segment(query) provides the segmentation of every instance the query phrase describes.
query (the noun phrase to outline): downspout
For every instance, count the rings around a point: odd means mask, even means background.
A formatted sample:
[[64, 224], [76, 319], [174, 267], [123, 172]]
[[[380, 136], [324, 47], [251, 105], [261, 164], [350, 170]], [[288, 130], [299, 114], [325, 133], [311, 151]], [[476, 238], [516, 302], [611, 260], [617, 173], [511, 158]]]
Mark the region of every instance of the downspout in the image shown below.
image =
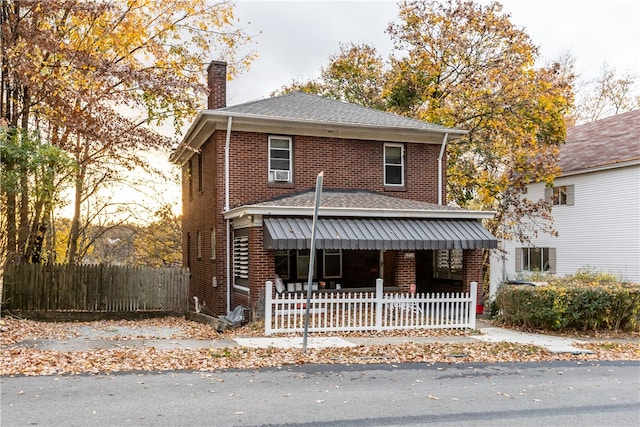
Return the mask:
[[438, 205], [443, 205], [443, 193], [442, 189], [443, 185], [443, 165], [442, 163], [448, 138], [448, 133], [445, 133], [443, 139], [440, 151], [438, 158]]
[[[229, 205], [229, 195], [230, 191], [229, 186], [230, 179], [229, 174], [230, 154], [230, 141], [232, 122], [232, 116], [229, 116], [228, 119], [225, 144], [225, 165], [224, 169], [225, 177], [225, 201], [224, 212], [228, 212], [230, 208]], [[226, 294], [226, 299], [227, 313], [230, 313], [231, 309], [231, 273], [230, 269], [231, 263], [231, 241], [230, 243], [231, 235], [230, 219], [226, 219], [226, 281], [227, 285]]]

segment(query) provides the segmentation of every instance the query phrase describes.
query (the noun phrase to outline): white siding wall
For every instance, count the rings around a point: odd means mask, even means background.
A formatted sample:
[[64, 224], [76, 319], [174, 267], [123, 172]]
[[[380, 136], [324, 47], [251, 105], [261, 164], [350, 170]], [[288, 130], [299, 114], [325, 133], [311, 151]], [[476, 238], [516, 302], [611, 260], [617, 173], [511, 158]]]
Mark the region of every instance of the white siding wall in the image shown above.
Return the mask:
[[[555, 247], [557, 260], [556, 265], [557, 275], [561, 276], [574, 273], [578, 269], [588, 266], [598, 270], [617, 274], [627, 280], [640, 282], [640, 165], [557, 178], [553, 186], [575, 185], [575, 204], [571, 206], [554, 206], [552, 211], [555, 221], [554, 227], [560, 234], [556, 237], [545, 235], [532, 239], [531, 245], [518, 244], [514, 242], [506, 242], [507, 257], [503, 259], [495, 250], [491, 262], [491, 285], [493, 289], [506, 278], [515, 278], [515, 248], [524, 246]], [[535, 184], [530, 186], [527, 197], [533, 199], [544, 198], [544, 184]]]

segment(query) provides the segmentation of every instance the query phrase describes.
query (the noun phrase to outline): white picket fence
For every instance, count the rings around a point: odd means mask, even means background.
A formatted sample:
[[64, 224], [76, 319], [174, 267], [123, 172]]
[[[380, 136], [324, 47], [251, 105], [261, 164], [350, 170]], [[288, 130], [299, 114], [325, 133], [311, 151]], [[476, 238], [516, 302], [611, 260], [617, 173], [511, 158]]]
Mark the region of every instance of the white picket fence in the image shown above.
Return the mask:
[[[310, 300], [308, 332], [375, 331], [402, 329], [475, 329], [476, 321], [476, 305], [477, 283], [471, 282], [470, 293], [416, 294], [384, 292], [382, 279], [377, 279], [375, 292], [313, 292]], [[273, 283], [267, 280], [265, 292], [265, 334], [304, 332], [307, 299], [305, 292], [273, 294]]]

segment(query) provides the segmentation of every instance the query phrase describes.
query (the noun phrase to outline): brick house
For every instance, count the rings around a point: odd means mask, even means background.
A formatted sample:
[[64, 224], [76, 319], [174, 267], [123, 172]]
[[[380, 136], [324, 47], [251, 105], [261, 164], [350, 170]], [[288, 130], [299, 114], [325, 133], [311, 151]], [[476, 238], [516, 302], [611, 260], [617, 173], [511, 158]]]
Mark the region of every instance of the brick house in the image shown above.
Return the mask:
[[385, 289], [407, 291], [415, 285], [418, 292], [467, 291], [472, 280], [481, 284], [483, 251], [497, 246], [497, 240], [482, 227], [481, 220], [493, 216], [491, 212], [472, 211], [446, 206], [446, 144], [466, 132], [304, 93], [294, 93], [228, 107], [226, 103], [226, 63], [212, 62], [208, 69], [209, 91], [208, 109], [199, 114], [170, 160], [182, 167], [183, 217], [183, 262], [191, 271], [190, 295], [204, 302], [209, 314], [224, 315], [238, 305], [249, 308], [259, 317], [265, 282], [280, 276], [287, 292], [306, 287], [309, 259], [309, 247], [316, 178], [320, 171], [324, 171], [324, 184], [318, 222], [313, 287], [318, 286], [328, 292], [373, 288], [377, 277], [384, 278]]

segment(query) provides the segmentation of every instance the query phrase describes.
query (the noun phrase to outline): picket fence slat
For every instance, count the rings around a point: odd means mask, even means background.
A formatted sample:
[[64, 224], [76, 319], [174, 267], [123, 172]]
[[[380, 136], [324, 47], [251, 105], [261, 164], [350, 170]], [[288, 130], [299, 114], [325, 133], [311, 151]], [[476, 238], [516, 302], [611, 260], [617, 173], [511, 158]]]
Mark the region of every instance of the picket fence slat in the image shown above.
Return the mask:
[[189, 269], [176, 267], [169, 268], [129, 267], [102, 265], [30, 264], [10, 264], [5, 267], [2, 299], [5, 309], [36, 311], [90, 311], [131, 312], [145, 310], [168, 310], [187, 311], [189, 307], [188, 289], [189, 277]]
[[[380, 331], [402, 329], [475, 329], [477, 283], [471, 282], [470, 293], [418, 294], [384, 293], [381, 282], [376, 285], [376, 292], [313, 292], [309, 301], [309, 332]], [[265, 292], [265, 334], [303, 332], [306, 318], [307, 296], [301, 293], [274, 293], [272, 281], [267, 281]]]

